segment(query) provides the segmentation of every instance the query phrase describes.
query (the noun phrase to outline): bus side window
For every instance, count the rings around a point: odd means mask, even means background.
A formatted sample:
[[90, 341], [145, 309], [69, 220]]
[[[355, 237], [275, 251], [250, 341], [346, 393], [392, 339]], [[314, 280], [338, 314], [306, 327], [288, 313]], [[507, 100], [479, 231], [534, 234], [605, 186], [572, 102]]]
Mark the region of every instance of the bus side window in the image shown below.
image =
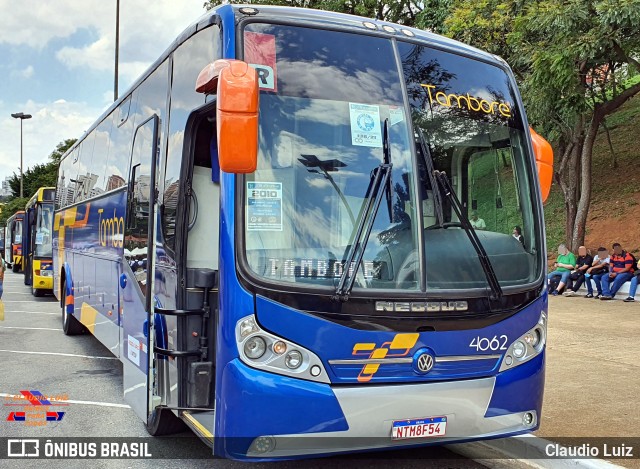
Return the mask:
[[157, 127], [158, 119], [155, 115], [137, 128], [134, 139], [130, 175], [130, 187], [125, 234], [124, 251], [125, 258], [131, 269], [142, 292], [146, 297], [147, 273], [147, 251], [149, 244], [149, 219], [151, 210], [152, 194], [155, 184], [151, 172], [152, 160], [155, 156], [153, 150], [158, 148], [154, 143], [157, 139]]

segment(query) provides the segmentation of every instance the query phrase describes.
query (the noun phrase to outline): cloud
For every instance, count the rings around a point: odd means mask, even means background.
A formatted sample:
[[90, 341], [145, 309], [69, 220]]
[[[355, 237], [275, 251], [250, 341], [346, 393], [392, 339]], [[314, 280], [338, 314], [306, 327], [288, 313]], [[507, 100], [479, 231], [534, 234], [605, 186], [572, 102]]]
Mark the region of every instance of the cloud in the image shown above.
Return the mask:
[[33, 115], [33, 119], [25, 120], [23, 124], [23, 171], [36, 164], [47, 163], [49, 155], [55, 148], [58, 143], [68, 138], [79, 138], [84, 131], [94, 122], [96, 118], [103, 110], [83, 102], [70, 102], [63, 99], [58, 99], [47, 102], [26, 101], [10, 109], [0, 104], [0, 141], [4, 142], [0, 147], [0, 178], [19, 172], [20, 160], [20, 126], [16, 119], [10, 118], [10, 113], [18, 109], [28, 111]]
[[[68, 39], [58, 50], [55, 57], [70, 69], [87, 68], [97, 71], [113, 71], [115, 43], [115, 2], [106, 2], [102, 0], [57, 0], [53, 2], [38, 2], [36, 8], [33, 1], [17, 2], [9, 0], [0, 0], [0, 11], [11, 13], [0, 15], [0, 43], [15, 46], [26, 46], [40, 50], [55, 40]], [[158, 57], [183, 30], [205, 13], [202, 0], [156, 0], [152, 5], [145, 2], [120, 2], [120, 58], [121, 86], [127, 86]], [[87, 32], [91, 42], [80, 44], [74, 35], [81, 31]]]
[[[120, 12], [119, 69], [121, 86], [125, 87], [135, 80], [171, 43], [184, 29], [204, 13], [202, 0], [187, 0], [180, 2], [173, 0], [157, 0], [153, 5], [153, 12], [146, 6], [136, 3], [129, 5], [122, 3]], [[101, 19], [92, 13], [90, 17], [86, 17], [84, 10], [90, 10], [84, 4], [73, 2], [72, 14], [76, 14], [82, 17], [82, 26], [97, 34], [97, 38], [91, 43], [79, 45], [73, 44], [67, 45], [58, 50], [55, 57], [70, 69], [87, 68], [97, 71], [112, 71], [114, 63], [115, 39], [115, 11], [111, 4]], [[101, 1], [99, 10], [106, 10]], [[66, 0], [61, 3], [72, 3]]]
[[23, 70], [19, 73], [23, 76], [21, 77], [27, 78], [27, 79], [32, 77], [34, 73], [34, 67], [31, 65], [29, 65]]
[[[38, 163], [44, 163], [57, 144], [66, 138], [79, 138], [112, 101], [113, 91], [105, 90], [105, 80], [98, 82], [87, 71], [112, 76], [115, 40], [115, 3], [101, 0], [59, 0], [47, 2], [0, 0], [0, 11], [8, 14], [0, 14], [0, 44], [8, 53], [4, 64], [15, 90], [6, 94], [0, 91], [0, 180], [18, 170], [20, 154], [20, 125], [9, 113], [20, 111], [29, 112], [34, 118], [24, 122], [24, 169]], [[119, 87], [121, 93], [156, 60], [178, 35], [205, 12], [202, 0], [157, 0], [152, 4], [145, 2], [120, 2], [120, 72]], [[42, 81], [45, 68], [43, 54], [68, 68], [77, 80], [66, 83], [58, 79], [56, 92], [50, 89], [51, 82]], [[49, 90], [34, 100], [25, 102], [20, 96], [29, 96], [21, 83], [27, 79], [36, 82], [35, 90]], [[95, 81], [98, 85], [91, 98], [83, 97], [92, 94], [89, 85]], [[78, 91], [72, 87], [79, 82], [86, 86]]]
[[21, 70], [15, 70], [15, 69], [10, 72], [10, 77], [13, 79], [21, 80], [22, 79], [28, 79], [32, 77], [34, 73], [34, 68], [32, 65], [28, 65], [27, 67]]

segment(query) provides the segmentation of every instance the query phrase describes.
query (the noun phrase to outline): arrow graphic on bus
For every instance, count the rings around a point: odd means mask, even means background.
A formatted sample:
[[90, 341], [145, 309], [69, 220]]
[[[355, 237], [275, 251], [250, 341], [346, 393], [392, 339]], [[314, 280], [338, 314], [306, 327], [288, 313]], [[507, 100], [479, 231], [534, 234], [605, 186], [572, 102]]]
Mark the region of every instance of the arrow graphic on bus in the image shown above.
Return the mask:
[[[379, 359], [403, 357], [408, 355], [417, 342], [419, 335], [418, 333], [403, 333], [395, 335], [392, 341], [383, 343], [379, 348], [375, 343], [356, 343], [353, 348], [352, 356], [366, 356], [370, 359]], [[380, 363], [372, 363], [364, 365], [357, 378], [358, 382], [367, 382], [371, 380], [380, 367]]]

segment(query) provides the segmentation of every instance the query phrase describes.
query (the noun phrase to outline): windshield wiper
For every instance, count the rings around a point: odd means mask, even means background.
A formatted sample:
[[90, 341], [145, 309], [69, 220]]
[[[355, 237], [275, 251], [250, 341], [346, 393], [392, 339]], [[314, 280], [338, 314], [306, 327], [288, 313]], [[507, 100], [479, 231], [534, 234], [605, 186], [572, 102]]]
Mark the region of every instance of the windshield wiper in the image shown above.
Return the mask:
[[[372, 228], [384, 194], [386, 192], [388, 208], [391, 214], [391, 192], [389, 188], [392, 167], [389, 140], [389, 129], [388, 120], [385, 120], [383, 143], [383, 162], [371, 172], [370, 182], [365, 195], [367, 202], [356, 229], [356, 233], [347, 256], [340, 279], [335, 292], [333, 299], [343, 301], [347, 301], [354, 284], [358, 269], [361, 263]], [[353, 274], [349, 276], [352, 264], [354, 266]]]
[[432, 195], [434, 199], [434, 207], [436, 214], [437, 222], [439, 227], [443, 227], [444, 222], [444, 218], [442, 206], [442, 202], [440, 198], [440, 193], [435, 176], [435, 170], [431, 153], [421, 128], [416, 126], [417, 131], [422, 154], [432, 189]]
[[460, 222], [477, 254], [486, 278], [490, 287], [492, 294], [490, 298], [494, 300], [502, 297], [503, 293], [495, 272], [488, 256], [484, 248], [475, 231], [472, 227], [469, 220], [462, 210], [462, 206], [450, 183], [449, 179], [444, 171], [440, 171], [434, 170], [434, 176], [440, 184], [445, 194], [449, 199], [454, 210]]

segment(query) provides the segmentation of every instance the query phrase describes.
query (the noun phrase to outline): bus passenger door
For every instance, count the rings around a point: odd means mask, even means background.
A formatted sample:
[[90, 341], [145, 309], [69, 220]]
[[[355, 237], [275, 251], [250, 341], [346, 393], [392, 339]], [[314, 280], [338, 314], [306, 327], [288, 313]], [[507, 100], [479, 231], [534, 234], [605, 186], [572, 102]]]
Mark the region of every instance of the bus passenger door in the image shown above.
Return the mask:
[[135, 133], [130, 167], [124, 235], [124, 256], [119, 284], [122, 311], [121, 359], [123, 363], [124, 385], [124, 397], [138, 416], [146, 422], [148, 413], [149, 361], [150, 352], [153, 348], [153, 329], [149, 319], [153, 314], [153, 258], [155, 251], [154, 245], [156, 188], [156, 166], [158, 155], [158, 140], [159, 118], [156, 114], [138, 126]]
[[25, 285], [32, 285], [33, 270], [34, 244], [36, 220], [36, 208], [39, 205], [35, 205], [25, 212], [24, 238], [23, 241], [23, 260], [24, 282]]

